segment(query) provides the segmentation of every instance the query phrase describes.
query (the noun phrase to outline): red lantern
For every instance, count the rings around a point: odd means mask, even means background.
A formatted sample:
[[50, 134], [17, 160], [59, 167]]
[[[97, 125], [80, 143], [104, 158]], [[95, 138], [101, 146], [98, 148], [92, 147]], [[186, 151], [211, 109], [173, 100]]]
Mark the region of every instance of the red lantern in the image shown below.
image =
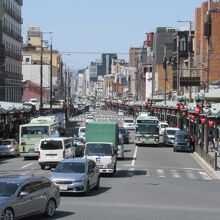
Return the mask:
[[201, 119], [201, 123], [204, 124], [206, 124], [206, 117], [204, 115]]
[[162, 109], [158, 109], [158, 112], [162, 111], [160, 110]]
[[179, 110], [180, 108], [180, 104], [178, 102], [176, 105], [176, 109]]
[[153, 110], [156, 112], [154, 113], [157, 113], [157, 109]]
[[184, 105], [181, 103], [179, 106], [180, 111], [181, 110], [184, 109]]
[[211, 118], [208, 122], [210, 127], [213, 128], [214, 128], [215, 124], [215, 121], [212, 119]]
[[186, 111], [184, 111], [182, 112], [181, 113], [184, 118], [186, 115]]
[[198, 115], [200, 114], [201, 110], [200, 106], [198, 104], [195, 108], [195, 114]]

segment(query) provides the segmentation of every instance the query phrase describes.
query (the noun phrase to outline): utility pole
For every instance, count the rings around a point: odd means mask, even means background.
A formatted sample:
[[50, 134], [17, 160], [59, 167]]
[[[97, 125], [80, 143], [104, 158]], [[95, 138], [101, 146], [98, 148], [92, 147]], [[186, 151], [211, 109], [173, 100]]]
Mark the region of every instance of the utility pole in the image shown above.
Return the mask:
[[[188, 65], [190, 80], [192, 76], [191, 65], [191, 56], [192, 42], [191, 35], [192, 27], [192, 23], [193, 22], [189, 21], [189, 28], [188, 43]], [[189, 103], [191, 102], [192, 98], [192, 86], [189, 86]]]
[[53, 55], [52, 52], [53, 54], [52, 49], [52, 37], [51, 35], [51, 39], [50, 52], [50, 112], [52, 115], [52, 94], [53, 90], [52, 85], [53, 87], [52, 83], [53, 69], [53, 62], [52, 57], [53, 59]]
[[167, 83], [167, 65], [166, 50], [167, 48], [165, 44], [164, 46], [164, 57], [163, 61], [164, 75], [164, 102], [166, 105], [166, 97]]
[[40, 62], [40, 101], [39, 112], [40, 116], [42, 115], [43, 99], [43, 87], [42, 89], [43, 85], [43, 39], [41, 39], [41, 47]]

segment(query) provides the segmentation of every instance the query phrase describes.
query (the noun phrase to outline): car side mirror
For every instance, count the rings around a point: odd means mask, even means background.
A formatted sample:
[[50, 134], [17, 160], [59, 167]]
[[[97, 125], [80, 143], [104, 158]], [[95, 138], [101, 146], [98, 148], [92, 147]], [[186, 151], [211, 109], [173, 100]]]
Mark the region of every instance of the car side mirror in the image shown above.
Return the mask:
[[26, 191], [22, 191], [19, 195], [20, 198], [22, 198], [30, 194]]

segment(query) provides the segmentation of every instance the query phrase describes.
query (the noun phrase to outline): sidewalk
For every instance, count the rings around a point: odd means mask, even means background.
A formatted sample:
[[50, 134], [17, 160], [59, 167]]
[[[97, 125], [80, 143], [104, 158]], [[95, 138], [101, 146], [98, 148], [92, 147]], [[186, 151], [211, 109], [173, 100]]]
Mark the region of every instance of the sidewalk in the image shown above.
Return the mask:
[[[215, 169], [207, 162], [196, 152], [194, 152], [192, 156], [199, 164], [210, 176], [211, 177], [214, 179], [219, 179], [220, 181], [220, 157], [217, 158], [217, 168], [218, 166], [217, 170], [213, 170]], [[209, 152], [208, 154], [212, 157], [214, 158], [215, 156], [215, 152]]]

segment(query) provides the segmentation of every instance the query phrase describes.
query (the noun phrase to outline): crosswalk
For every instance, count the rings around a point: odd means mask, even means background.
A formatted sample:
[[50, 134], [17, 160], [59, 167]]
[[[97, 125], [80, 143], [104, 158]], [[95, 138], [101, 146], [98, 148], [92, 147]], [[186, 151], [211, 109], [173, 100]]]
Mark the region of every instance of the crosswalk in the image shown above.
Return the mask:
[[200, 180], [204, 180], [209, 181], [214, 179], [208, 175], [204, 170], [200, 169], [191, 169], [193, 170], [187, 169], [170, 169], [156, 168], [144, 169], [132, 168], [128, 169], [118, 168], [117, 172], [117, 176], [119, 177], [122, 176], [131, 176], [129, 177], [136, 176], [154, 177], [159, 178], [166, 178], [183, 179]]

